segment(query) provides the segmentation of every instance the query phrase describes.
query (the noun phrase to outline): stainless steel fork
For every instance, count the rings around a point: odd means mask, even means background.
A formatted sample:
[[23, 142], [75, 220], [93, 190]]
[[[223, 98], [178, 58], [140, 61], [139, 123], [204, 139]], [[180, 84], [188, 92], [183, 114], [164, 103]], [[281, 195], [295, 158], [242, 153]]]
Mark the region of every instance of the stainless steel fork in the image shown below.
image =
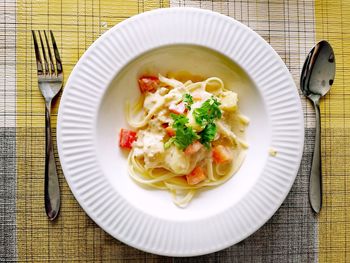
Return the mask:
[[[39, 88], [45, 100], [45, 108], [46, 116], [45, 120], [46, 142], [45, 171], [45, 208], [47, 216], [50, 220], [54, 220], [58, 215], [60, 207], [60, 192], [57, 171], [53, 149], [50, 118], [51, 110], [51, 104], [54, 97], [58, 94], [62, 87], [63, 79], [63, 72], [62, 65], [57, 46], [54, 36], [51, 30], [49, 31], [51, 38], [52, 47], [54, 55], [54, 59], [51, 52], [50, 43], [46, 31], [38, 31], [36, 32], [32, 30], [37, 68], [38, 82]], [[40, 40], [41, 52], [39, 46], [36, 35], [38, 35]]]

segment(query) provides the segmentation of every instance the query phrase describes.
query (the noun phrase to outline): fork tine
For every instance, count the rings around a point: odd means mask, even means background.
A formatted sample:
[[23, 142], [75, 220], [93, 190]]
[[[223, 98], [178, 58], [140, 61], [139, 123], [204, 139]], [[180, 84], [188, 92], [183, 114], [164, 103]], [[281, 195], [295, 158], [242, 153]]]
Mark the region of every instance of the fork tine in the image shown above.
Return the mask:
[[48, 62], [47, 61], [45, 49], [42, 38], [40, 31], [39, 29], [38, 32], [41, 44], [42, 51], [44, 60], [44, 64], [45, 68], [44, 66], [45, 72], [47, 74], [49, 74]]
[[51, 70], [51, 74], [55, 74], [55, 70], [53, 62], [52, 53], [51, 55], [51, 50], [47, 36], [46, 31], [44, 31], [44, 34], [46, 42], [48, 52], [49, 58], [50, 62], [49, 60]]
[[42, 61], [41, 60], [40, 53], [37, 40], [35, 33], [34, 29], [33, 31], [32, 29], [32, 33], [34, 45], [36, 59], [38, 75], [42, 75], [43, 73]]
[[53, 48], [55, 56], [56, 61], [57, 75], [61, 74], [62, 72], [62, 64], [59, 53], [57, 46], [52, 30], [50, 30], [51, 39], [53, 46]]

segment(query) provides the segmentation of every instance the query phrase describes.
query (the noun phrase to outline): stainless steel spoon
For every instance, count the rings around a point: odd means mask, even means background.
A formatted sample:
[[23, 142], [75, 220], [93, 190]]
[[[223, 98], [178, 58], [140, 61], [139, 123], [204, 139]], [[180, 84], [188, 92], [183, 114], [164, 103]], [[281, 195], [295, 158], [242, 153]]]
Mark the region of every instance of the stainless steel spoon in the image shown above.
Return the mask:
[[319, 102], [320, 98], [326, 94], [329, 90], [334, 81], [335, 75], [335, 58], [333, 50], [331, 46], [328, 42], [323, 40], [316, 44], [309, 53], [304, 64], [301, 75], [300, 84], [303, 94], [313, 102], [316, 114], [316, 131], [315, 144], [312, 162], [309, 190], [309, 198], [311, 206], [315, 213], [319, 213], [322, 205], [322, 184], [321, 149], [320, 124], [321, 126], [320, 117], [320, 113]]

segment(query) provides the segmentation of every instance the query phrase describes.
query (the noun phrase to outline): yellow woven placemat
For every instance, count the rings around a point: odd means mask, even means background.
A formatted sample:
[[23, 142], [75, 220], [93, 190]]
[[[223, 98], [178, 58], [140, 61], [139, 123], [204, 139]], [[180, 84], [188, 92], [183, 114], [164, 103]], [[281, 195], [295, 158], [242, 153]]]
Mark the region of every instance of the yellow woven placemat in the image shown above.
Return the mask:
[[[192, 6], [210, 9], [232, 16], [253, 28], [258, 32], [278, 51], [297, 82], [305, 54], [312, 46], [314, 38], [329, 40], [334, 47], [336, 55], [337, 72], [335, 81], [331, 91], [321, 103], [322, 127], [322, 141], [324, 185], [324, 207], [316, 222], [309, 212], [309, 205], [306, 198], [307, 190], [307, 178], [312, 142], [306, 141], [306, 151], [297, 180], [288, 199], [270, 222], [244, 243], [206, 257], [197, 258], [194, 262], [238, 261], [278, 261], [282, 258], [286, 260], [299, 261], [317, 259], [321, 262], [348, 262], [350, 258], [350, 179], [349, 175], [350, 161], [350, 118], [349, 65], [350, 1], [336, 0], [257, 1], [241, 0], [237, 1], [171, 0], [173, 6]], [[75, 200], [65, 181], [61, 169], [59, 175], [62, 197], [62, 206], [60, 215], [54, 223], [47, 220], [44, 210], [43, 184], [44, 164], [44, 103], [37, 86], [36, 69], [31, 34], [32, 29], [39, 30], [52, 29], [56, 36], [64, 66], [65, 80], [79, 58], [93, 41], [112, 26], [130, 16], [150, 9], [169, 6], [169, 1], [143, 0], [86, 0], [78, 1], [56, 0], [21, 0], [16, 2], [16, 143], [17, 192], [16, 197], [16, 229], [17, 260], [36, 262], [58, 261], [62, 260], [88, 262], [128, 261], [139, 262], [169, 262], [173, 259], [148, 254], [129, 247], [112, 238], [91, 221]], [[306, 138], [312, 138], [313, 124], [312, 108], [303, 99], [303, 106], [306, 113]], [[55, 128], [58, 100], [54, 105], [52, 123]]]
[[336, 65], [336, 75], [334, 83], [328, 95], [321, 101], [322, 133], [322, 143], [324, 206], [319, 218], [319, 262], [350, 262], [350, 146], [350, 51], [350, 1], [335, 0], [316, 0], [315, 5], [316, 33], [317, 40], [326, 39], [331, 43], [335, 51]]
[[[168, 1], [98, 0], [75, 1], [65, 0], [38, 0], [17, 1], [17, 37], [16, 41], [17, 51], [17, 151], [17, 243], [18, 261], [45, 262], [62, 260], [100, 262], [126, 260], [151, 262], [155, 260], [159, 261], [159, 257], [139, 251], [123, 244], [112, 238], [90, 220], [75, 200], [60, 169], [59, 180], [61, 191], [61, 212], [56, 222], [49, 222], [44, 211], [44, 149], [45, 145], [44, 116], [44, 102], [37, 85], [36, 68], [31, 34], [31, 30], [53, 30], [57, 41], [64, 67], [64, 76], [66, 80], [77, 61], [93, 41], [97, 39], [103, 32], [124, 19], [141, 12], [156, 8], [169, 6]], [[56, 101], [52, 114], [52, 126], [56, 128], [56, 122], [58, 103]], [[54, 128], [53, 135], [57, 135]]]

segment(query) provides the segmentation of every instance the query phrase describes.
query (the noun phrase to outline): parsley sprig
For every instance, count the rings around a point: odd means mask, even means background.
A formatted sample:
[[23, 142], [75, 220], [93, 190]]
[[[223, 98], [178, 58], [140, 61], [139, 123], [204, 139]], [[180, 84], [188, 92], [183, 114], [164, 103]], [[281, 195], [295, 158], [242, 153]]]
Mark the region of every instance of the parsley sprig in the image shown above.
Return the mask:
[[204, 128], [200, 134], [200, 142], [208, 148], [210, 148], [210, 142], [213, 141], [216, 135], [217, 129], [216, 124], [213, 122], [217, 119], [219, 119], [222, 117], [222, 113], [219, 107], [220, 106], [220, 102], [218, 102], [216, 98], [212, 97], [211, 98], [207, 100], [203, 103], [201, 107], [197, 108], [193, 111], [193, 115], [195, 119], [196, 122]]
[[[214, 140], [217, 132], [217, 128], [214, 122], [216, 119], [220, 119], [223, 116], [219, 107], [220, 103], [218, 102], [216, 98], [212, 97], [204, 102], [201, 107], [194, 109], [192, 114], [195, 120], [203, 129], [202, 131], [197, 134], [188, 124], [189, 120], [186, 116], [181, 114], [179, 115], [171, 114], [173, 121], [172, 127], [175, 131], [175, 136], [169, 139], [165, 144], [165, 148], [169, 148], [172, 144], [176, 145], [179, 149], [184, 150], [191, 144], [195, 141], [198, 140], [204, 145], [208, 148], [210, 148], [210, 142]], [[182, 100], [186, 103], [186, 107], [190, 107], [193, 102], [191, 94], [184, 94], [184, 100]]]
[[202, 132], [200, 132], [200, 142], [208, 148], [210, 148], [210, 142], [214, 140], [215, 136], [216, 136], [217, 128], [215, 123], [208, 123], [210, 124], [206, 125]]
[[185, 104], [185, 105], [188, 110], [191, 110], [191, 106], [193, 103], [193, 97], [188, 93], [186, 94], [184, 94], [183, 97], [183, 101]]
[[218, 102], [216, 98], [212, 97], [211, 98], [207, 100], [203, 103], [201, 107], [194, 109], [193, 114], [195, 120], [200, 126], [204, 127], [210, 123], [213, 123], [215, 119], [220, 119], [222, 115], [220, 108], [219, 109], [220, 102]]
[[186, 148], [196, 140], [200, 138], [192, 128], [186, 125], [189, 121], [189, 120], [186, 116], [182, 115], [171, 114], [171, 116], [174, 121], [172, 128], [175, 129], [175, 133], [176, 135], [168, 140], [165, 144], [165, 148], [169, 148], [173, 142], [179, 149], [183, 150]]

